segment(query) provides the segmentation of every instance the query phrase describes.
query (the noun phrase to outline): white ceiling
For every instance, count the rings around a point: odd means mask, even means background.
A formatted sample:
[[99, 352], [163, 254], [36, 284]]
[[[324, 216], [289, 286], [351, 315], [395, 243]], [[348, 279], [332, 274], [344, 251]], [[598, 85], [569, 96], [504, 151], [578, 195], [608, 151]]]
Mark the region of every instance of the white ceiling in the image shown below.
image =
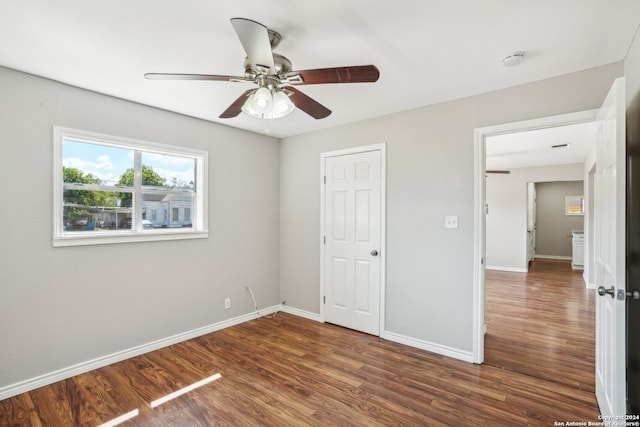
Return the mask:
[[[486, 155], [486, 170], [508, 170], [516, 168], [571, 164], [584, 162], [591, 145], [595, 143], [597, 122], [589, 122], [578, 124], [554, 127], [487, 137], [485, 149]], [[552, 148], [553, 145], [569, 144], [567, 147]]]
[[[640, 0], [401, 0], [373, 3], [366, 0], [326, 0], [321, 2], [245, 0], [241, 1], [193, 0], [7, 0], [0, 3], [0, 65], [57, 80], [61, 82], [239, 128], [280, 137], [304, 133], [560, 75], [623, 60], [640, 23]], [[228, 19], [235, 17], [251, 18], [281, 33], [284, 39], [275, 51], [288, 57], [296, 69], [375, 64], [382, 75], [377, 83], [301, 86], [297, 87], [334, 112], [326, 119], [316, 120], [299, 111], [270, 123], [244, 115], [224, 120], [217, 117], [251, 84], [201, 81], [149, 81], [142, 76], [147, 72], [190, 73], [241, 75], [245, 54]], [[502, 67], [501, 58], [516, 50], [526, 51], [526, 61], [518, 67]]]

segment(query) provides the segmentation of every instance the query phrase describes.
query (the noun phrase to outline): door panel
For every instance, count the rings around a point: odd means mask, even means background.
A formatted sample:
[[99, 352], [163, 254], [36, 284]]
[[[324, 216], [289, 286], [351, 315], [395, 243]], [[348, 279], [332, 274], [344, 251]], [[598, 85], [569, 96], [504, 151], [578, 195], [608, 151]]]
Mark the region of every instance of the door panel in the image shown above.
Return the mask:
[[595, 205], [595, 278], [601, 295], [596, 298], [596, 393], [601, 412], [605, 420], [626, 414], [625, 348], [625, 180], [624, 95], [624, 79], [616, 79], [598, 114], [598, 128], [596, 144]]
[[372, 266], [370, 261], [360, 260], [355, 260], [355, 276], [354, 280], [355, 298], [354, 310], [361, 314], [368, 314], [372, 313], [370, 289], [371, 290], [370, 282], [371, 284], [371, 270]]
[[355, 241], [359, 243], [370, 243], [370, 226], [371, 228], [370, 220], [371, 202], [370, 204], [371, 190], [360, 190], [355, 192]]
[[380, 298], [381, 264], [380, 258], [382, 205], [381, 196], [381, 151], [368, 151], [359, 153], [329, 156], [324, 159], [325, 182], [324, 187], [324, 221], [323, 228], [326, 234], [323, 238], [324, 264], [324, 317], [325, 321], [376, 335], [380, 334]]
[[347, 259], [343, 258], [333, 257], [331, 269], [332, 273], [331, 279], [332, 293], [332, 303], [335, 308], [346, 309], [347, 305], [346, 296], [347, 271], [346, 265]]
[[331, 222], [332, 226], [331, 228], [332, 232], [331, 235], [334, 242], [344, 242], [346, 239], [346, 226], [347, 192], [341, 191], [336, 191], [331, 193], [332, 203], [331, 201], [332, 209]]

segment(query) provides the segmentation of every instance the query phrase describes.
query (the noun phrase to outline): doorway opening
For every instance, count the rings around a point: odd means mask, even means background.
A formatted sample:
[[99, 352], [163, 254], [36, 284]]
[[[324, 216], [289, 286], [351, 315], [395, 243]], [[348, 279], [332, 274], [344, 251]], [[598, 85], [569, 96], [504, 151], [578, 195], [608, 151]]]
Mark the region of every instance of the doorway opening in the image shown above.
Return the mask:
[[[475, 226], [474, 251], [475, 255], [474, 300], [474, 363], [484, 363], [486, 323], [485, 314], [486, 269], [491, 255], [487, 250], [487, 214], [491, 214], [493, 206], [487, 205], [487, 190], [488, 170], [500, 170], [512, 172], [508, 174], [493, 175], [490, 177], [513, 178], [517, 174], [512, 171], [538, 168], [543, 173], [552, 173], [549, 158], [551, 148], [546, 144], [542, 147], [535, 132], [549, 129], [556, 130], [572, 125], [593, 123], [598, 110], [580, 112], [476, 129], [475, 134], [475, 213], [474, 218]], [[503, 222], [504, 226], [513, 224], [514, 230], [502, 230], [504, 234], [521, 242], [517, 244], [517, 250], [511, 252], [514, 271], [527, 271], [529, 259], [527, 259], [528, 236], [527, 231], [527, 183], [536, 180], [525, 174], [520, 176], [523, 181], [514, 194], [510, 202], [517, 203], [518, 218], [513, 221]], [[524, 143], [520, 146], [513, 145], [513, 141], [508, 142], [508, 137], [515, 134], [530, 137], [538, 141], [534, 148]], [[495, 137], [496, 145], [488, 149], [486, 141]], [[559, 160], [556, 164], [576, 164], [576, 161]], [[533, 158], [538, 159], [539, 164], [525, 163]], [[565, 180], [564, 176], [559, 174], [552, 180]], [[570, 179], [575, 179], [575, 170]], [[494, 148], [501, 145], [499, 151]], [[539, 151], [532, 154], [532, 150]]]
[[596, 139], [596, 122], [588, 122], [486, 137], [486, 170], [510, 172], [486, 175], [486, 257], [485, 322], [486, 326], [484, 363], [546, 380], [571, 383], [574, 387], [594, 393], [595, 303], [583, 280], [584, 180], [584, 162]]

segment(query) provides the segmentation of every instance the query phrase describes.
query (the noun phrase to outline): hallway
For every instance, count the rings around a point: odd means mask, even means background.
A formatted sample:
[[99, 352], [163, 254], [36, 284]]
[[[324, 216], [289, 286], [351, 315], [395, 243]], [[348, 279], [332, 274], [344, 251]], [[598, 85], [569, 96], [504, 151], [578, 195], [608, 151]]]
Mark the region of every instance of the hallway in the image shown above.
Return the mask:
[[535, 260], [531, 265], [529, 273], [517, 273], [486, 270], [485, 320], [487, 331], [485, 338], [485, 363], [494, 366], [567, 385], [582, 390], [595, 392], [595, 290], [586, 290], [581, 271], [572, 271], [569, 261]]

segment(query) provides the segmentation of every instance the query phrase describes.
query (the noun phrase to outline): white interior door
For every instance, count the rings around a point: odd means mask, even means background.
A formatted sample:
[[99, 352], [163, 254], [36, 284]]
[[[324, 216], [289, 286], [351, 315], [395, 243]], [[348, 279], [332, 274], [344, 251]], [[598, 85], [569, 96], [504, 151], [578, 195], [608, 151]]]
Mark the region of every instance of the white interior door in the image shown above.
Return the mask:
[[625, 352], [625, 180], [625, 128], [624, 77], [615, 81], [600, 110], [597, 118], [598, 126], [596, 145], [595, 202], [595, 277], [599, 295], [596, 299], [596, 394], [603, 420], [621, 420], [615, 417], [626, 415]]
[[534, 182], [527, 182], [527, 203], [528, 207], [527, 214], [527, 262], [530, 262], [535, 257], [535, 236], [536, 214], [536, 187]]
[[329, 156], [324, 158], [324, 187], [323, 286], [324, 320], [328, 322], [375, 335], [380, 335], [381, 276], [382, 244], [381, 150]]

